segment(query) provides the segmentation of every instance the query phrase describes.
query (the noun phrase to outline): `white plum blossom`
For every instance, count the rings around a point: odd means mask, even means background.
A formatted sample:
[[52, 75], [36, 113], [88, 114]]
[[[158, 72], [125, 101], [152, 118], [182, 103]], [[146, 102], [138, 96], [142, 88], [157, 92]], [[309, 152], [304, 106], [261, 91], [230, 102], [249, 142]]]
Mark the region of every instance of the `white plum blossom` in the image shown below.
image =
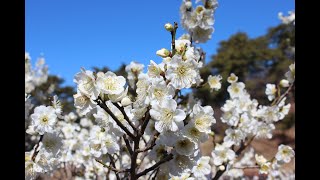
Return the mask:
[[172, 99], [165, 99], [167, 100], [163, 100], [160, 104], [156, 104], [156, 103], [152, 105], [152, 109], [150, 110], [150, 114], [152, 118], [156, 121], [155, 124], [155, 129], [159, 132], [168, 131], [168, 130], [172, 131], [176, 131], [182, 127], [183, 126], [183, 122], [181, 122], [185, 119], [186, 115], [184, 111], [179, 109], [177, 109], [177, 102]]
[[34, 127], [34, 131], [38, 132], [41, 136], [42, 135], [47, 132], [52, 132], [57, 121], [57, 116], [53, 107], [49, 106], [45, 106], [41, 105], [41, 106], [36, 107], [33, 114], [30, 116], [32, 120], [31, 125], [32, 126]]
[[195, 70], [196, 66], [194, 62], [192, 60], [188, 60], [184, 61], [182, 60], [181, 56], [177, 55], [176, 54], [168, 64], [168, 68], [165, 74], [166, 78], [171, 81], [170, 82], [176, 89], [189, 88], [194, 84], [196, 83], [196, 80], [197, 74]]
[[227, 79], [228, 82], [232, 84], [233, 83], [237, 82], [238, 81], [238, 77], [233, 73], [231, 73], [229, 77]]
[[74, 101], [74, 106], [81, 111], [78, 113], [81, 115], [85, 115], [89, 113], [92, 109], [96, 107], [96, 105], [91, 98], [90, 98], [84, 94], [79, 91], [78, 90], [77, 94], [73, 95]]
[[193, 107], [193, 111], [191, 115], [190, 114], [191, 120], [191, 122], [194, 126], [196, 128], [201, 132], [203, 132], [207, 133], [211, 132], [211, 125], [216, 122], [215, 118], [213, 116], [214, 112], [211, 106], [205, 106], [203, 107], [198, 104], [195, 104]]
[[223, 78], [219, 75], [215, 76], [209, 75], [208, 79], [208, 83], [211, 89], [219, 90], [221, 87], [221, 82], [219, 81]]
[[90, 97], [92, 96], [93, 99], [97, 99], [99, 95], [100, 91], [97, 87], [96, 84], [96, 78], [93, 73], [92, 71], [86, 70], [83, 68], [81, 68], [81, 72], [77, 73], [74, 78], [74, 82], [78, 84], [78, 86], [77, 86], [80, 92], [81, 92], [87, 96]]
[[211, 167], [209, 163], [210, 157], [208, 156], [203, 156], [197, 161], [196, 166], [195, 165], [192, 169], [192, 173], [193, 173], [195, 177], [202, 177], [202, 176], [210, 174], [211, 170]]
[[[159, 78], [152, 81], [152, 84], [150, 88], [149, 89], [149, 95], [147, 98], [148, 101], [153, 102], [151, 101], [156, 101], [160, 102], [165, 99], [169, 98], [173, 98], [175, 94], [175, 90], [173, 86], [169, 85], [168, 86], [164, 80]], [[149, 104], [149, 102], [146, 103]]]
[[293, 150], [290, 146], [288, 146], [281, 144], [280, 146], [279, 144], [277, 155], [276, 153], [275, 157], [277, 160], [278, 161], [286, 163], [289, 163], [292, 157], [293, 158], [295, 156], [295, 152]]
[[241, 82], [235, 82], [237, 83], [232, 83], [227, 89], [227, 90], [229, 93], [231, 98], [234, 98], [239, 97], [243, 94], [245, 86], [245, 84]]
[[192, 155], [197, 147], [195, 143], [188, 138], [186, 137], [180, 136], [176, 141], [175, 145], [174, 145], [176, 152], [182, 155], [186, 155], [187, 156]]
[[118, 76], [112, 72], [110, 71], [108, 71], [108, 72], [102, 75], [98, 76], [96, 82], [97, 86], [100, 90], [102, 92], [106, 94], [119, 94], [123, 92], [124, 90], [124, 86], [126, 82], [125, 78], [122, 76]]
[[149, 77], [154, 78], [159, 78], [161, 77], [161, 73], [164, 72], [164, 63], [156, 64], [154, 61], [150, 60], [150, 65], [148, 65], [148, 71], [147, 73]]
[[229, 143], [224, 143], [222, 144], [217, 144], [212, 153], [213, 161], [214, 165], [218, 166], [224, 164], [222, 163], [226, 163], [228, 161], [232, 161], [236, 156], [235, 152], [230, 148], [231, 146], [231, 144]]
[[265, 93], [268, 97], [268, 100], [271, 101], [275, 98], [277, 91], [276, 85], [274, 84], [268, 84], [266, 85], [266, 89]]

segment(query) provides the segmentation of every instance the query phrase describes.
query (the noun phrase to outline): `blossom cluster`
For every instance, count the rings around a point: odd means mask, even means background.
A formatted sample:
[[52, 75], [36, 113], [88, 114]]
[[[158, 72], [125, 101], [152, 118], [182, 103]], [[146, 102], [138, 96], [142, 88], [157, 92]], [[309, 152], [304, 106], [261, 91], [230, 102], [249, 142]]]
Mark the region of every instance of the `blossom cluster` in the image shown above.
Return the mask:
[[[218, 5], [218, 4], [217, 0], [202, 0], [203, 5], [198, 5], [194, 8], [193, 8], [191, 0], [183, 0], [183, 2], [181, 6], [180, 7], [181, 21], [181, 25], [186, 29], [192, 38], [194, 42], [199, 43], [204, 43], [210, 39], [211, 39], [211, 36], [214, 31], [213, 25], [214, 23], [214, 13]], [[197, 0], [196, 3], [200, 2], [201, 0]]]
[[34, 179], [40, 174], [52, 172], [56, 169], [60, 162], [61, 154], [62, 156], [61, 150], [63, 143], [62, 139], [61, 134], [57, 129], [56, 125], [61, 112], [61, 108], [60, 103], [55, 95], [55, 100], [52, 101], [52, 106], [46, 106], [42, 105], [35, 107], [34, 112], [30, 116], [31, 122], [26, 131], [27, 134], [35, 136], [41, 136], [38, 142], [32, 150], [28, 152], [25, 152], [25, 179]]
[[45, 66], [45, 59], [42, 57], [37, 60], [36, 65], [34, 68], [32, 67], [31, 62], [31, 58], [29, 54], [30, 53], [25, 52], [25, 93], [29, 93], [34, 90], [37, 86], [39, 86], [47, 81], [48, 75], [48, 68], [46, 64]]

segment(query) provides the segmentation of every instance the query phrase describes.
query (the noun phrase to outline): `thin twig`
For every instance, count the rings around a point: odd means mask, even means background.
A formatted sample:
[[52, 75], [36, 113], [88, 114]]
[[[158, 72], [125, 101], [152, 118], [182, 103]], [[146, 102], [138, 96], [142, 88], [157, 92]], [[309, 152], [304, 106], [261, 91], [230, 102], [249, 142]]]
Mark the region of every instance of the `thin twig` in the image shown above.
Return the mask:
[[128, 139], [127, 139], [126, 135], [123, 135], [123, 140], [124, 138], [125, 143], [130, 155], [134, 154], [133, 153], [133, 152]]
[[104, 102], [100, 101], [102, 100], [100, 99], [94, 101], [98, 103], [97, 104], [107, 112], [114, 120], [119, 127], [126, 132], [127, 135], [133, 139], [136, 137], [125, 127], [113, 113]]
[[[110, 158], [110, 163], [115, 170], [116, 168], [115, 163], [113, 157], [109, 154], [108, 153], [109, 160]], [[115, 173], [117, 180], [120, 180], [120, 178], [118, 174], [119, 173]]]
[[124, 117], [124, 118], [133, 129], [133, 130], [137, 132], [138, 131], [131, 121], [130, 120], [125, 111], [123, 106], [120, 107], [118, 103], [113, 103], [113, 105], [115, 105], [122, 113]]
[[95, 159], [96, 161], [102, 165], [110, 170], [114, 171], [117, 175], [117, 173], [122, 173], [130, 171], [128, 170], [130, 169], [125, 169], [121, 170], [117, 169], [105, 164], [101, 161], [97, 159]]
[[144, 171], [141, 172], [137, 174], [137, 178], [139, 178], [141, 176], [145, 175], [149, 172], [156, 169], [157, 168], [162, 164], [169, 161], [173, 159], [173, 154], [170, 154], [168, 155], [164, 158], [149, 168], [144, 170]]
[[39, 140], [35, 147], [35, 149], [33, 153], [32, 158], [31, 158], [33, 162], [34, 162], [37, 155], [39, 151], [38, 150], [40, 143], [42, 140], [44, 135], [41, 135]]

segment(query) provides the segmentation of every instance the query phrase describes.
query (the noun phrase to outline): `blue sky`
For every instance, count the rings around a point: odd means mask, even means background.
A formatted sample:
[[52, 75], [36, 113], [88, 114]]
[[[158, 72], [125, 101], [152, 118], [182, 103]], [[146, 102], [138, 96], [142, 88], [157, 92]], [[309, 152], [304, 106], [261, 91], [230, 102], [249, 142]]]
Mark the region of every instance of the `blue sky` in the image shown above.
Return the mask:
[[[132, 60], [148, 65], [151, 59], [158, 63], [161, 62], [161, 58], [155, 55], [156, 51], [162, 48], [170, 48], [170, 33], [163, 28], [164, 24], [168, 22], [172, 23], [175, 21], [180, 22], [179, 8], [182, 0], [164, 0], [158, 1], [142, 0], [138, 1], [126, 0], [118, 1], [96, 0], [92, 1], [66, 0], [27, 0], [25, 3], [25, 50], [30, 53], [32, 63], [34, 63], [39, 56], [43, 54], [49, 67], [49, 73], [57, 75], [66, 80], [64, 84], [74, 86], [73, 79], [74, 74], [80, 71], [80, 66], [89, 69], [95, 66], [100, 67], [107, 66], [115, 71], [122, 63], [129, 64]], [[250, 37], [254, 37], [264, 34], [270, 26], [274, 26], [280, 23], [277, 17], [278, 12], [282, 11], [286, 14], [289, 10], [295, 9], [294, 0], [220, 0], [215, 15], [214, 33], [211, 40], [204, 44], [199, 44], [207, 52], [207, 59], [217, 51], [218, 43], [222, 40], [226, 40], [231, 35], [239, 31], [246, 32]], [[185, 32], [180, 26], [177, 32], [178, 37]]]

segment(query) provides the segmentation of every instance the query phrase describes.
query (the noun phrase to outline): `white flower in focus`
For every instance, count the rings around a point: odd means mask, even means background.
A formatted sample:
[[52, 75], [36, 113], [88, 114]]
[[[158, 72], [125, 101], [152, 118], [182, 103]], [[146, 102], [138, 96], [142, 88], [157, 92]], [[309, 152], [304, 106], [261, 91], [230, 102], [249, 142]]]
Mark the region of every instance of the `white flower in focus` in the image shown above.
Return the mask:
[[209, 75], [208, 79], [208, 83], [211, 89], [219, 90], [221, 87], [221, 82], [219, 81], [223, 78], [219, 75], [215, 76]]
[[58, 136], [60, 135], [56, 132], [51, 132], [53, 133], [45, 133], [42, 140], [42, 144], [44, 149], [48, 152], [53, 154], [53, 156], [56, 156], [58, 154], [61, 149], [63, 144], [62, 141], [61, 137]]
[[96, 80], [94, 75], [92, 71], [86, 70], [83, 68], [81, 68], [81, 72], [77, 73], [74, 78], [74, 82], [78, 84], [77, 88], [81, 91], [79, 92], [81, 92], [89, 97], [93, 96], [92, 97], [92, 99], [97, 99], [99, 95], [100, 92], [96, 86]]
[[192, 123], [200, 132], [204, 132], [207, 133], [211, 132], [211, 125], [216, 122], [215, 118], [213, 116], [214, 112], [211, 106], [205, 106], [203, 107], [198, 104], [195, 104], [193, 107], [193, 111], [190, 116], [192, 118], [190, 123]]
[[231, 149], [230, 150], [231, 144], [227, 143], [222, 143], [224, 144], [217, 144], [215, 148], [212, 153], [213, 161], [213, 163], [217, 166], [221, 165], [225, 162], [230, 161], [232, 161], [236, 156], [235, 152]]
[[38, 132], [41, 136], [42, 135], [46, 132], [50, 132], [52, 131], [54, 126], [57, 121], [57, 116], [53, 107], [49, 106], [45, 107], [47, 106], [40, 105], [42, 106], [39, 106], [34, 109], [34, 113], [30, 116], [32, 120], [31, 124], [34, 128], [34, 131]]
[[152, 109], [150, 110], [150, 114], [153, 119], [156, 120], [155, 125], [155, 129], [159, 132], [168, 131], [168, 130], [172, 131], [176, 131], [180, 128], [178, 127], [183, 127], [183, 122], [181, 122], [185, 119], [186, 115], [184, 111], [179, 109], [175, 109], [177, 108], [177, 102], [172, 99], [165, 99], [167, 100], [163, 100], [160, 104], [156, 103], [152, 104]]
[[168, 80], [170, 80], [170, 84], [172, 84], [176, 89], [189, 88], [194, 84], [196, 83], [196, 79], [197, 75], [195, 68], [197, 68], [192, 60], [183, 61], [180, 55], [174, 55], [172, 59], [168, 64], [168, 68], [165, 75]]
[[[149, 89], [149, 95], [147, 99], [148, 100], [151, 102], [154, 101], [160, 102], [165, 99], [169, 98], [173, 98], [174, 94], [175, 94], [175, 90], [173, 86], [169, 85], [167, 85], [165, 81], [162, 79], [156, 79], [152, 81], [152, 84], [150, 88]], [[147, 104], [149, 103], [148, 101]]]
[[191, 140], [196, 143], [202, 142], [202, 143], [206, 141], [209, 137], [207, 134], [207, 133], [202, 132], [197, 129], [194, 124], [190, 123], [189, 123], [185, 126], [184, 127], [182, 131], [182, 134], [187, 137]]
[[196, 167], [195, 165], [192, 169], [192, 173], [193, 173], [195, 177], [203, 177], [201, 176], [206, 175], [210, 174], [211, 170], [211, 167], [209, 163], [210, 159], [210, 157], [208, 156], [202, 156], [197, 162]]
[[111, 102], [118, 102], [120, 101], [127, 96], [128, 91], [128, 87], [127, 85], [126, 89], [119, 94], [108, 94], [108, 97]]
[[241, 97], [239, 96], [243, 95], [244, 90], [245, 86], [245, 84], [241, 82], [236, 82], [238, 83], [233, 83], [229, 86], [228, 86], [227, 90], [229, 93], [231, 98]]
[[150, 60], [150, 65], [148, 65], [148, 71], [147, 73], [149, 77], [154, 78], [159, 78], [161, 77], [161, 73], [162, 73], [164, 69], [163, 65], [164, 67], [164, 63], [160, 63], [159, 65], [154, 62], [155, 61]]
[[233, 73], [231, 73], [229, 77], [227, 79], [228, 82], [232, 84], [233, 83], [237, 82], [238, 81], [238, 77]]
[[112, 72], [110, 71], [109, 71], [103, 75], [97, 77], [96, 83], [98, 88], [100, 89], [100, 91], [106, 94], [119, 94], [123, 92], [124, 90], [124, 86], [126, 82], [125, 78], [122, 76], [118, 76]]
[[268, 97], [268, 100], [271, 101], [275, 98], [277, 91], [276, 85], [274, 84], [267, 84], [266, 87], [265, 93]]
[[196, 144], [186, 137], [180, 136], [177, 140], [174, 146], [177, 153], [182, 154], [180, 155], [185, 155], [187, 156], [192, 155], [197, 148]]
[[75, 93], [73, 96], [74, 98], [74, 106], [81, 111], [78, 113], [82, 116], [83, 115], [85, 115], [89, 113], [93, 108], [97, 106], [98, 105], [94, 104], [93, 100], [88, 97], [84, 94], [82, 94], [79, 90], [76, 95]]
[[289, 146], [281, 144], [280, 146], [279, 144], [278, 151], [275, 157], [277, 160], [278, 161], [286, 163], [289, 163], [292, 157], [293, 158], [295, 155], [295, 153], [293, 149]]

